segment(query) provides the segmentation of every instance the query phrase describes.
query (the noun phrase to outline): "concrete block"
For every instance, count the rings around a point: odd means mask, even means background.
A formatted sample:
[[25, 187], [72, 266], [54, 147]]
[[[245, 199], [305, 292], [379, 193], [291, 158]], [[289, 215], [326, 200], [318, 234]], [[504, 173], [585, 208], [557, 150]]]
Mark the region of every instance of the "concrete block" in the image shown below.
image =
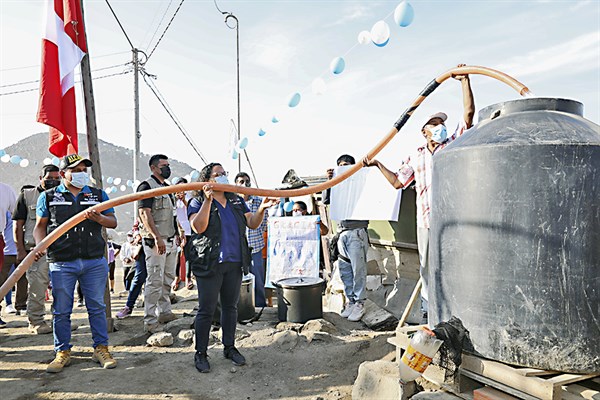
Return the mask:
[[462, 400], [461, 398], [451, 393], [442, 391], [424, 391], [418, 393], [411, 397], [411, 399], [418, 400]]
[[373, 361], [363, 362], [359, 367], [358, 372], [358, 376], [354, 383], [352, 393], [352, 400], [359, 400], [386, 399], [406, 399], [415, 392], [408, 394], [411, 388], [407, 388], [406, 395], [401, 398], [401, 386], [399, 382], [399, 373], [396, 363], [388, 361], [377, 360]]
[[[402, 315], [417, 282], [407, 279], [398, 279], [387, 294], [383, 308], [399, 318]], [[412, 308], [406, 322], [410, 324], [420, 324], [421, 320], [421, 311], [420, 309], [421, 303], [420, 299], [417, 299]]]
[[373, 302], [367, 299], [365, 303], [365, 313], [361, 321], [366, 324], [370, 328], [374, 330], [384, 331], [389, 330], [393, 330], [397, 327], [398, 320], [396, 317], [384, 309], [378, 306]]
[[382, 276], [380, 275], [368, 275], [366, 281], [366, 289], [372, 291], [376, 290], [380, 287], [382, 286]]
[[473, 400], [512, 400], [517, 398], [509, 395], [501, 391], [495, 389], [491, 387], [486, 387], [478, 389], [473, 391]]

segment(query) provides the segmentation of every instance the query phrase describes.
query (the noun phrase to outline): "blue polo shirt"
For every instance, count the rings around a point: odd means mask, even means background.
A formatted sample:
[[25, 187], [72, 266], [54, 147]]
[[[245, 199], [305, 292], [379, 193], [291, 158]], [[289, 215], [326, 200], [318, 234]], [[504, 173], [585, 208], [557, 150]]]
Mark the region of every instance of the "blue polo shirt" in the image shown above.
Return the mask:
[[[42, 192], [38, 198], [36, 209], [36, 215], [43, 218], [49, 218], [49, 212], [46, 205], [46, 192]], [[76, 199], [66, 187], [62, 182], [60, 185], [56, 187], [56, 191], [68, 195], [74, 202]], [[86, 184], [81, 190], [77, 197], [78, 198], [83, 195], [87, 193], [91, 193], [90, 189]], [[110, 208], [101, 212], [103, 215], [114, 213], [114, 208]], [[108, 201], [109, 199], [108, 195], [102, 190], [102, 202]]]
[[[228, 200], [224, 208], [218, 201], [213, 201], [217, 208], [221, 222], [221, 237], [220, 246], [219, 263], [230, 262], [240, 262], [242, 261], [240, 236], [236, 218], [232, 206]], [[193, 214], [198, 213], [203, 202], [198, 198], [195, 198], [188, 204], [188, 217]], [[244, 213], [250, 212], [245, 202], [242, 199], [241, 203], [244, 209]]]

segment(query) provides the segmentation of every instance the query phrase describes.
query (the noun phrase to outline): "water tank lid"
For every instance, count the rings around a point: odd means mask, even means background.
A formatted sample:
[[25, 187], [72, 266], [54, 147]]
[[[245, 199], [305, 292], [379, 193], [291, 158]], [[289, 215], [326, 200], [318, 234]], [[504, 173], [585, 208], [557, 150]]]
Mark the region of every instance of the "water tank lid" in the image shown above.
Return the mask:
[[583, 104], [576, 100], [557, 98], [539, 98], [526, 98], [503, 102], [491, 105], [484, 108], [479, 111], [479, 122], [518, 112], [537, 111], [555, 111], [568, 113], [583, 116]]

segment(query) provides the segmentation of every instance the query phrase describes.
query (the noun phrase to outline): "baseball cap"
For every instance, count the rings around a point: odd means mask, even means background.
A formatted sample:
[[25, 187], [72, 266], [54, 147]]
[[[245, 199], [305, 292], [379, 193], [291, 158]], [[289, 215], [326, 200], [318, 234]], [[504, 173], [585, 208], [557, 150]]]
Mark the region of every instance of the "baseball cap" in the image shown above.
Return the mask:
[[83, 162], [85, 163], [86, 167], [91, 167], [93, 164], [89, 159], [81, 157], [79, 154], [71, 154], [65, 156], [61, 159], [59, 168], [62, 170], [69, 169], [67, 168], [72, 168]]
[[438, 112], [434, 114], [433, 114], [427, 118], [427, 119], [423, 125], [424, 128], [431, 120], [435, 118], [439, 118], [443, 120], [441, 121], [446, 121], [448, 117], [447, 114], [446, 114], [442, 112]]

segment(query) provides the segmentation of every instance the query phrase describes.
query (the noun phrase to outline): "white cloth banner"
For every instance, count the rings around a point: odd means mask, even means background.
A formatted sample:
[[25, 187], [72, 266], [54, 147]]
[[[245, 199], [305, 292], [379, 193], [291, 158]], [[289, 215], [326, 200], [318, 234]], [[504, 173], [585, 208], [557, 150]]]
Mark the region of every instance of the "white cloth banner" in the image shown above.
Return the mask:
[[[397, 221], [401, 202], [402, 190], [396, 190], [376, 167], [363, 168], [347, 179], [331, 189], [330, 215], [332, 220], [338, 221], [345, 220], [380, 220]], [[334, 175], [341, 174], [352, 166], [343, 166], [335, 168]]]
[[311, 215], [299, 217], [269, 217], [268, 222], [268, 255], [265, 287], [274, 288], [271, 282], [276, 282], [281, 279], [292, 277], [318, 277], [319, 273], [320, 217]]

